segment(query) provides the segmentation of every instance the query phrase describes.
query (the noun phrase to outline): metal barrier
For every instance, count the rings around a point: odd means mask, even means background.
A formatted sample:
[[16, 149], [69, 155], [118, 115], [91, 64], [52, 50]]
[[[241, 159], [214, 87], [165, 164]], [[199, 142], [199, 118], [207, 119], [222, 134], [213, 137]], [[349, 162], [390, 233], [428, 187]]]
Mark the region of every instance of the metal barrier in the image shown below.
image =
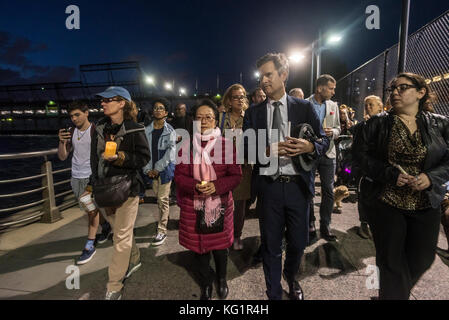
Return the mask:
[[[411, 35], [408, 40], [407, 51], [406, 71], [421, 74], [437, 97], [437, 100], [434, 105], [435, 112], [449, 116], [449, 10]], [[395, 45], [351, 72], [337, 82], [336, 97], [337, 101], [353, 108], [356, 112], [356, 120], [362, 120], [364, 112], [363, 100], [367, 95], [376, 95], [382, 98], [385, 104], [387, 101], [386, 88], [391, 79], [397, 75], [398, 57], [398, 45]]]
[[61, 181], [54, 183], [53, 175], [70, 171], [70, 167], [64, 169], [53, 171], [51, 161], [48, 160], [48, 156], [57, 154], [58, 149], [50, 149], [52, 150], [33, 152], [0, 155], [0, 160], [22, 159], [36, 157], [44, 157], [44, 162], [41, 167], [41, 174], [13, 179], [0, 181], [0, 184], [5, 184], [32, 180], [42, 178], [42, 183], [41, 187], [30, 190], [8, 194], [1, 194], [0, 199], [9, 198], [19, 196], [27, 195], [38, 192], [42, 192], [42, 200], [4, 209], [0, 209], [0, 214], [34, 207], [38, 206], [42, 204], [42, 208], [37, 212], [26, 216], [16, 221], [4, 223], [0, 223], [0, 227], [7, 227], [15, 225], [39, 218], [42, 223], [52, 223], [62, 219], [60, 211], [77, 203], [76, 199], [63, 203], [59, 206], [56, 206], [56, 198], [71, 194], [72, 190], [65, 191], [55, 195], [54, 187], [60, 185], [70, 183], [70, 179]]

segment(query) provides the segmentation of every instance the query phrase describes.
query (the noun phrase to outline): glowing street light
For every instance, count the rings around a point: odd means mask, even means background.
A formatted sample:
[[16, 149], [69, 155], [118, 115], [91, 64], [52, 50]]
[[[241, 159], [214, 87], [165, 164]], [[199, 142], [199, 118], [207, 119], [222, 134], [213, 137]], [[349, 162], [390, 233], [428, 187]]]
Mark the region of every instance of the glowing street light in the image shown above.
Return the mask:
[[302, 61], [305, 57], [302, 53], [294, 53], [288, 58], [294, 63], [298, 63]]
[[164, 88], [165, 86], [165, 89], [170, 91], [174, 89], [173, 88], [172, 84], [171, 84], [167, 82], [166, 81]]
[[180, 96], [186, 94], [186, 89], [184, 88], [180, 88], [179, 90]]
[[259, 78], [260, 77], [260, 73], [259, 72], [255, 72], [254, 75], [255, 78]]
[[337, 35], [333, 35], [328, 39], [328, 43], [331, 44], [335, 44], [341, 41], [342, 37], [343, 36]]
[[145, 80], [147, 84], [154, 85], [155, 82], [153, 77], [149, 76], [146, 76]]

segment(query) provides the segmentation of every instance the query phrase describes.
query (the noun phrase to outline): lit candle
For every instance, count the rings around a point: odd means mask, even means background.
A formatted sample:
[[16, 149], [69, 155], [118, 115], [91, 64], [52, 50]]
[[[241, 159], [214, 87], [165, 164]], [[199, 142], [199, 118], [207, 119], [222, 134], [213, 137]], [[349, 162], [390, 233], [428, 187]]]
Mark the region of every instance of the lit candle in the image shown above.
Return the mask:
[[106, 142], [105, 154], [104, 152], [105, 157], [111, 157], [115, 155], [116, 154], [116, 150], [117, 146], [116, 142], [111, 141], [107, 141], [109, 142]]
[[288, 121], [288, 129], [287, 136], [290, 137], [291, 137], [291, 123], [292, 122]]

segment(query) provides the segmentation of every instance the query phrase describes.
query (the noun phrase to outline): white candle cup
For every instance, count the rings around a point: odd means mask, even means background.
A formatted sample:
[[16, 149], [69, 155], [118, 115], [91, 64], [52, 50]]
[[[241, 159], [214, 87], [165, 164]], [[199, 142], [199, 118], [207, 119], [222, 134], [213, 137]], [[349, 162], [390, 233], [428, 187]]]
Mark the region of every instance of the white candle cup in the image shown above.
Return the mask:
[[84, 206], [88, 212], [91, 212], [96, 210], [97, 209], [95, 203], [94, 205], [93, 200], [90, 192], [89, 194], [88, 194], [84, 196], [79, 199], [80, 201]]

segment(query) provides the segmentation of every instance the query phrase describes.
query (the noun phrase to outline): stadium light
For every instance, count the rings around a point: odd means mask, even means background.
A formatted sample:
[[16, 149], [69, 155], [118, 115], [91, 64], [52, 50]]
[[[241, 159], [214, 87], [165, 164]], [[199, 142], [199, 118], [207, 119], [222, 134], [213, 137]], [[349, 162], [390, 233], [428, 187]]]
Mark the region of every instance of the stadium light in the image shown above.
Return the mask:
[[154, 85], [155, 83], [154, 78], [150, 76], [146, 76], [145, 80], [147, 84]]

